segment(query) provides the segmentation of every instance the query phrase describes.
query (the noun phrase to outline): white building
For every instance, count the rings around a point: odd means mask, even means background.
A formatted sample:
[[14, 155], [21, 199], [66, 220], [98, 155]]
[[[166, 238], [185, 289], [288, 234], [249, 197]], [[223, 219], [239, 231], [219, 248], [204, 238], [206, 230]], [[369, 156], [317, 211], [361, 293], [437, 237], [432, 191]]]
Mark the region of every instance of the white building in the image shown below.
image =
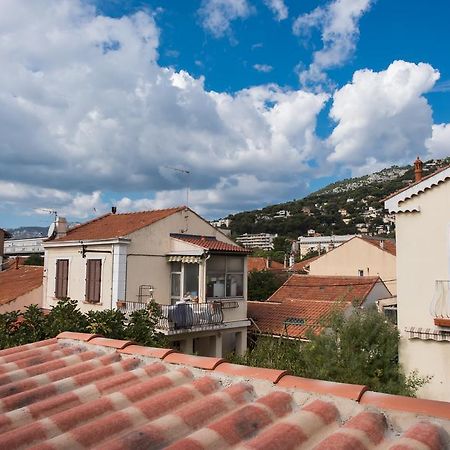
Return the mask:
[[273, 239], [279, 235], [275, 234], [262, 233], [256, 234], [249, 234], [245, 233], [243, 235], [236, 237], [235, 241], [246, 248], [257, 248], [265, 250], [271, 250], [274, 248]]
[[328, 251], [342, 244], [356, 236], [354, 235], [333, 235], [329, 236], [302, 236], [298, 237], [298, 242], [299, 246], [300, 257], [306, 256], [309, 252], [316, 251], [323, 253]]
[[35, 254], [44, 254], [43, 242], [45, 238], [41, 237], [37, 237], [33, 238], [11, 239], [5, 240], [4, 245], [4, 256], [15, 256]]

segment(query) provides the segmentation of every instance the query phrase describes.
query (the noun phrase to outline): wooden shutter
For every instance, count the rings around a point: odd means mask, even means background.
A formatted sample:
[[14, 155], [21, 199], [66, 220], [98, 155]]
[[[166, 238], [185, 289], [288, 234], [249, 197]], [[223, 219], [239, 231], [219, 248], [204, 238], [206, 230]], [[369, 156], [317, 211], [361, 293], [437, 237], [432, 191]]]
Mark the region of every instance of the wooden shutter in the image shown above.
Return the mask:
[[99, 259], [88, 259], [86, 267], [86, 301], [95, 302], [100, 302], [101, 286], [101, 266], [102, 261]]
[[55, 297], [60, 299], [67, 297], [68, 285], [68, 273], [69, 259], [61, 259], [57, 260], [56, 267], [55, 290]]

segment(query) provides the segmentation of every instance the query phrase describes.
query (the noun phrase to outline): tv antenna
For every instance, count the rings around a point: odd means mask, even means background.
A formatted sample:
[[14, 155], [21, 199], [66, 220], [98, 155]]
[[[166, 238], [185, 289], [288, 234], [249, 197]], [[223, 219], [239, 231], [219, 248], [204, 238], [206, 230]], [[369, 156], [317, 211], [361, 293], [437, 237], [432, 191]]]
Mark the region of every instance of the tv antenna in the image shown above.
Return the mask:
[[165, 168], [184, 174], [187, 176], [186, 179], [186, 207], [190, 206], [189, 205], [189, 193], [190, 189], [189, 184], [189, 176], [191, 173], [189, 170], [182, 168], [173, 167], [169, 166], [162, 166]]
[[56, 222], [58, 216], [58, 212], [55, 210], [48, 209], [44, 208], [40, 208], [41, 211], [46, 212], [50, 214], [53, 214], [54, 216], [54, 222]]

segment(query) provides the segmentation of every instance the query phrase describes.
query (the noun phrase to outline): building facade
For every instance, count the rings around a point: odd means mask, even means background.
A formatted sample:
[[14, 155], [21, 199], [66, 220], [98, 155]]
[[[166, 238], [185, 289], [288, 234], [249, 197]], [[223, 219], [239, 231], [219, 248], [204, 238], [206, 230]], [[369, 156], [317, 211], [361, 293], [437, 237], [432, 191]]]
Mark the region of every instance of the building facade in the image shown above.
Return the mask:
[[450, 299], [449, 295], [450, 277], [450, 166], [426, 178], [420, 179], [407, 188], [386, 199], [385, 205], [389, 212], [396, 214], [397, 270], [397, 291], [398, 325], [401, 336], [400, 361], [407, 372], [417, 370], [422, 375], [430, 375], [432, 379], [417, 393], [420, 397], [450, 401]]
[[143, 307], [151, 298], [161, 305], [161, 317], [158, 327], [176, 347], [187, 353], [197, 353], [209, 356], [221, 356], [223, 352], [236, 351], [241, 354], [246, 350], [247, 310], [247, 252], [188, 208], [181, 208], [125, 214], [108, 214], [66, 232], [57, 230], [55, 238], [44, 243], [45, 253], [44, 307], [50, 308], [61, 298], [69, 297], [77, 300], [82, 311], [120, 308], [127, 314]]
[[236, 238], [236, 242], [246, 248], [252, 249], [273, 250], [274, 246], [273, 239], [277, 237], [277, 234], [260, 233], [258, 234], [248, 234], [246, 233], [237, 237]]
[[13, 239], [5, 239], [4, 246], [4, 252], [5, 256], [22, 256], [34, 254], [44, 254], [44, 250], [43, 243], [46, 238], [38, 237], [33, 238]]
[[298, 250], [299, 254], [302, 258], [308, 254], [308, 253], [318, 251], [320, 254], [325, 253], [334, 248], [355, 237], [355, 235], [333, 235], [329, 236], [302, 236], [298, 237]]

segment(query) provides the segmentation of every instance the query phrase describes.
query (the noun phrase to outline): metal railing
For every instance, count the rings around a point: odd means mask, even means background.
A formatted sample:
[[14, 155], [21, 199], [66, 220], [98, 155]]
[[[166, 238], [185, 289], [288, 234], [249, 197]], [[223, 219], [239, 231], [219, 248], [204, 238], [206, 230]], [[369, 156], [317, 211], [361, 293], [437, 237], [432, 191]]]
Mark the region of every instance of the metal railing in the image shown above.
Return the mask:
[[127, 318], [129, 318], [131, 314], [135, 311], [142, 310], [140, 309], [145, 309], [148, 303], [147, 302], [125, 301], [121, 301], [117, 303], [117, 309], [124, 313]]
[[443, 318], [447, 319], [450, 318], [450, 280], [436, 280], [435, 285], [434, 297], [430, 305], [430, 312], [433, 317], [438, 318]]
[[174, 305], [160, 305], [161, 311], [161, 316], [157, 328], [170, 331], [183, 330], [187, 330], [195, 328], [210, 328], [223, 323], [223, 312], [221, 303], [217, 301], [205, 303], [193, 303], [187, 302]]

